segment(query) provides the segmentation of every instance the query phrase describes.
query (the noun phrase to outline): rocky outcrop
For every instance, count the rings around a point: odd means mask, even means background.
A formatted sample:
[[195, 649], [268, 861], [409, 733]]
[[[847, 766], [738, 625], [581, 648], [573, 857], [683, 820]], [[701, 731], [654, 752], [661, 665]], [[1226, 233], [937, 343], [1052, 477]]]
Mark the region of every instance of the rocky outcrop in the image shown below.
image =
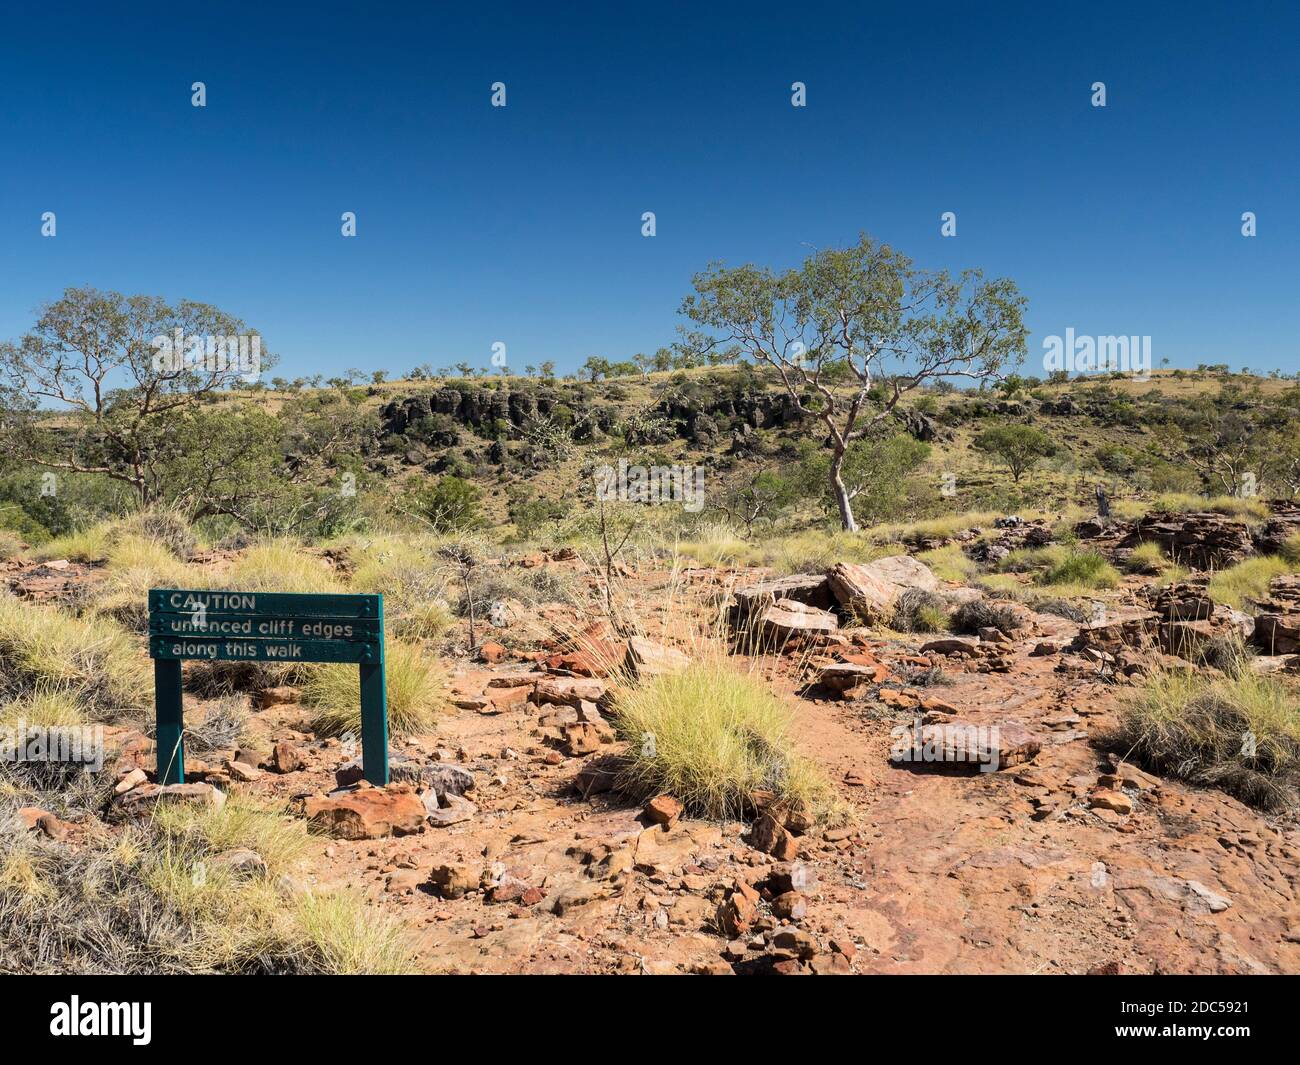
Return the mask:
[[838, 563], [826, 573], [830, 590], [841, 610], [868, 623], [884, 620], [904, 590], [912, 588], [928, 591], [937, 591], [939, 583], [932, 572], [922, 563], [907, 554], [878, 559], [868, 564]]
[[690, 658], [681, 651], [642, 637], [634, 636], [629, 638], [624, 666], [630, 676], [643, 680], [682, 672], [690, 666]]
[[827, 578], [824, 574], [798, 574], [760, 582], [737, 590], [733, 594], [732, 623], [741, 627], [777, 600], [786, 599], [821, 610], [828, 610], [834, 603]]
[[1156, 542], [1176, 561], [1199, 569], [1222, 568], [1240, 561], [1252, 553], [1254, 546], [1247, 523], [1213, 512], [1152, 512], [1139, 520], [1120, 546], [1133, 547], [1145, 542]]
[[1071, 649], [1082, 651], [1090, 650], [1115, 655], [1125, 650], [1139, 650], [1194, 659], [1209, 641], [1225, 637], [1246, 641], [1250, 639], [1256, 625], [1249, 615], [1213, 601], [1207, 593], [1207, 577], [1174, 584], [1158, 591], [1149, 599], [1150, 609], [1127, 607], [1107, 610], [1102, 618], [1081, 628]]
[[1263, 524], [1252, 531], [1252, 538], [1256, 551], [1261, 554], [1276, 554], [1280, 552], [1288, 540], [1300, 534], [1300, 503], [1289, 500], [1277, 500], [1268, 502], [1273, 516]]
[[913, 408], [901, 408], [895, 408], [893, 414], [895, 419], [907, 433], [917, 440], [925, 442], [946, 442], [953, 439], [952, 432], [942, 427], [932, 418], [920, 411]]
[[1300, 653], [1300, 575], [1286, 575], [1274, 579], [1270, 584], [1269, 598], [1257, 605], [1259, 612], [1255, 618], [1253, 643], [1267, 655], [1282, 655]]

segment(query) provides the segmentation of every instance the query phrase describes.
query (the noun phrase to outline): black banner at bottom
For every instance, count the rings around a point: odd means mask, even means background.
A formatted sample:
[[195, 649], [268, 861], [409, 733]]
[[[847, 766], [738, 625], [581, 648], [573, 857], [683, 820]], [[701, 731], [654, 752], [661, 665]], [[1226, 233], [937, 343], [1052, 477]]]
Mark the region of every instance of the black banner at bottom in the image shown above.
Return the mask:
[[1284, 977], [852, 977], [827, 986], [808, 980], [789, 982], [778, 990], [771, 979], [710, 979], [705, 985], [644, 987], [616, 977], [505, 977], [514, 987], [494, 990], [481, 980], [464, 977], [288, 977], [284, 978], [68, 977], [0, 978], [10, 1031], [26, 1046], [43, 1041], [77, 1044], [108, 1043], [128, 1053], [193, 1050], [213, 1036], [215, 1025], [230, 1032], [280, 1031], [295, 1054], [318, 1047], [335, 1059], [343, 1052], [426, 1048], [430, 1022], [460, 1017], [486, 1020], [494, 1053], [501, 1049], [503, 1032], [516, 1034], [521, 1046], [531, 1047], [580, 1001], [584, 1042], [601, 1031], [628, 1033], [648, 1012], [684, 1034], [693, 1023], [702, 1035], [731, 1018], [732, 1037], [747, 1041], [754, 1037], [753, 1022], [775, 1008], [763, 1042], [784, 1030], [806, 1050], [824, 1040], [828, 1048], [865, 1035], [946, 1044], [955, 1039], [972, 1048], [1034, 1039], [1043, 1047], [1095, 1047], [1098, 1042], [1164, 1043], [1186, 1052], [1194, 1043], [1231, 1053], [1231, 1045], [1284, 1036], [1283, 1019], [1293, 1013], [1297, 982]]

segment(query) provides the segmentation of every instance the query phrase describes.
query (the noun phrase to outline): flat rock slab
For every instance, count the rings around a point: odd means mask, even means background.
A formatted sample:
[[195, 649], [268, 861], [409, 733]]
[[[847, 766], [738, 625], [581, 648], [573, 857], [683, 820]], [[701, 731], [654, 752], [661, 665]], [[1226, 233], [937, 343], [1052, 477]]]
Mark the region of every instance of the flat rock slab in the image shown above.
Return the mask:
[[304, 811], [308, 820], [337, 838], [353, 840], [370, 839], [414, 833], [421, 829], [428, 814], [425, 805], [409, 784], [395, 784], [384, 788], [356, 786], [306, 800]]
[[781, 642], [804, 634], [817, 635], [831, 635], [839, 630], [839, 621], [834, 614], [791, 600], [778, 600], [767, 607], [762, 613], [759, 620], [759, 634], [766, 642]]
[[985, 772], [991, 772], [1022, 764], [1032, 760], [1042, 750], [1042, 742], [1025, 728], [1014, 724], [980, 725], [960, 718], [912, 727], [896, 737], [889, 759], [896, 764], [923, 764], [927, 763], [971, 766]]

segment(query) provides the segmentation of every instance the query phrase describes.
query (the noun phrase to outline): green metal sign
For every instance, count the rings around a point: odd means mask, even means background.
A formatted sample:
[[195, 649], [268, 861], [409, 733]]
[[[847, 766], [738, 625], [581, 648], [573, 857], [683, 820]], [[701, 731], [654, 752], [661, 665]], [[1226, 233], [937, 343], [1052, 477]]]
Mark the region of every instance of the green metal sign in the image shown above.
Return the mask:
[[381, 595], [263, 593], [195, 590], [153, 589], [149, 593], [149, 652], [154, 661], [159, 783], [184, 783], [181, 665], [183, 660], [354, 663], [359, 666], [363, 773], [375, 785], [388, 784], [388, 739], [383, 640], [383, 604]]

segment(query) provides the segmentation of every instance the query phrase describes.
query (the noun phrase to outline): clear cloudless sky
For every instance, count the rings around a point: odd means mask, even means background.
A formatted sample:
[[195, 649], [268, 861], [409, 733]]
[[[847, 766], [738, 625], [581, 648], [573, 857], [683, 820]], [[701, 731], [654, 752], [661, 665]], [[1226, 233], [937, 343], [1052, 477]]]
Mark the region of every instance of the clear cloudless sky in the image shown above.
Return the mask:
[[[566, 372], [593, 354], [621, 360], [671, 341], [692, 274], [713, 260], [791, 266], [815, 247], [849, 244], [861, 230], [897, 245], [923, 266], [972, 267], [1014, 278], [1028, 297], [1032, 372], [1041, 372], [1041, 337], [1055, 333], [1151, 335], [1154, 359], [1300, 371], [1300, 16], [1294, 3], [797, 3], [569, 4], [22, 4], [7, 9], [0, 38], [0, 339], [20, 336], [39, 306], [75, 284], [209, 302], [244, 319], [281, 358], [282, 376], [490, 361], [492, 343], [505, 342], [512, 370], [551, 358]], [[358, 236], [340, 236], [342, 212], [356, 212]], [[1242, 212], [1257, 213], [1258, 237], [1241, 236]], [[807, 83], [807, 107], [791, 107], [792, 82]], [[494, 81], [507, 84], [507, 107], [489, 106]], [[944, 211], [957, 213], [957, 237], [939, 235]], [[207, 107], [191, 107], [192, 82], [207, 84]], [[641, 236], [642, 212], [656, 212], [658, 236]], [[44, 211], [57, 213], [57, 237], [40, 236]], [[1093, 82], [1106, 83], [1107, 107], [1090, 106]]]

